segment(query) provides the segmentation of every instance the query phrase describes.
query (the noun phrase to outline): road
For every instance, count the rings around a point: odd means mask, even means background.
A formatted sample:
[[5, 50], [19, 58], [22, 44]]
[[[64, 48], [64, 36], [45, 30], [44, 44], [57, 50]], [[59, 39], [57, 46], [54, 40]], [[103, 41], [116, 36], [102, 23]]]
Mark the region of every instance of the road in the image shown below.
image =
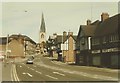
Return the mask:
[[[54, 82], [59, 81], [72, 81], [76, 82], [83, 81], [81, 82], [88, 81], [105, 81], [103, 82], [108, 81], [110, 83], [109, 80], [110, 81], [118, 81], [118, 71], [114, 69], [99, 68], [93, 67], [78, 66], [74, 65], [69, 65], [61, 62], [55, 61], [53, 61], [47, 57], [43, 57], [40, 55], [38, 55], [34, 60], [34, 64], [26, 64], [26, 61], [15, 63], [17, 64], [12, 64], [11, 69], [12, 67], [11, 72], [11, 80], [14, 81], [56, 81]], [[112, 82], [111, 83], [114, 83]]]

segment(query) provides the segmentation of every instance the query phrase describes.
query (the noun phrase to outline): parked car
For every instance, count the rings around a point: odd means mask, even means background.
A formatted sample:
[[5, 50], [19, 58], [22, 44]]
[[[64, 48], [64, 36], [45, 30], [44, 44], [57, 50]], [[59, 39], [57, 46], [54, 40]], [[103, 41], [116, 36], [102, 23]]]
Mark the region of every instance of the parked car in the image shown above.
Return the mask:
[[1, 55], [0, 57], [0, 61], [3, 61], [4, 58], [5, 57]]
[[28, 59], [26, 63], [27, 64], [33, 64], [33, 60], [32, 59]]

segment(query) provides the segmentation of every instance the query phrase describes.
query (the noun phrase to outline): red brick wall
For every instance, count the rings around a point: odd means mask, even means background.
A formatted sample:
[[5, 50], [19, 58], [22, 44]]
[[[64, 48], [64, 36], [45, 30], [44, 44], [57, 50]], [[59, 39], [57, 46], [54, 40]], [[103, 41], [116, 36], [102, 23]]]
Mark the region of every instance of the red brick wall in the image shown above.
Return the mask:
[[11, 53], [7, 56], [24, 56], [24, 45], [22, 44], [18, 41], [14, 39], [9, 43], [8, 48], [8, 50], [11, 50]]

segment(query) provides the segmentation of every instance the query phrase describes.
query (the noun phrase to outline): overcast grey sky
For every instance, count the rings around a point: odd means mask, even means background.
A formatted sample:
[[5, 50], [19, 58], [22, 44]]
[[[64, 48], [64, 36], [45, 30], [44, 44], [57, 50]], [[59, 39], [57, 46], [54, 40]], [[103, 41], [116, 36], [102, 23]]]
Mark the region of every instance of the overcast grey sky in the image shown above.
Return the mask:
[[[46, 25], [47, 39], [49, 35], [51, 35], [56, 32], [58, 34], [62, 34], [63, 31], [67, 31], [68, 32], [69, 30], [74, 32], [74, 34], [77, 34], [79, 29], [79, 26], [82, 25], [86, 24], [86, 20], [89, 19], [91, 19], [93, 23], [96, 20], [100, 20], [100, 16], [102, 12], [108, 12], [110, 16], [110, 17], [117, 14], [118, 12], [118, 3], [116, 2], [78, 2], [10, 2], [6, 3], [2, 3], [2, 34], [0, 35], [5, 36], [8, 34], [22, 34], [26, 35], [30, 37], [35, 41], [38, 42], [39, 38], [39, 32], [41, 21], [42, 12], [43, 12]], [[25, 12], [26, 11], [28, 12]]]

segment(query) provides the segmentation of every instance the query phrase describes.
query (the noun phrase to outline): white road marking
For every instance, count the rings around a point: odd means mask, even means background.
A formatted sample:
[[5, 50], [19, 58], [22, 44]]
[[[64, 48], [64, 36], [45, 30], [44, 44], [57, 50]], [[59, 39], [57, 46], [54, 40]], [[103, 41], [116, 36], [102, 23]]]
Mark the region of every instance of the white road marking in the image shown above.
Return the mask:
[[45, 75], [48, 77], [54, 79], [59, 79], [57, 78], [49, 75]]
[[[17, 75], [16, 68], [16, 66], [14, 65], [12, 65], [12, 75], [14, 76], [12, 76], [14, 79], [14, 81], [20, 81]], [[13, 79], [12, 78], [12, 80], [13, 80]]]
[[37, 73], [42, 74], [42, 73], [38, 71], [34, 71]]
[[18, 82], [19, 81], [20, 81], [17, 74], [16, 70], [16, 66], [14, 64], [15, 74]]
[[62, 75], [60, 76], [64, 76], [66, 75], [58, 72], [52, 72], [55, 74]]
[[28, 76], [32, 77], [34, 76], [29, 73], [27, 73]]
[[13, 79], [13, 67], [11, 67], [11, 81], [15, 81]]
[[26, 75], [24, 74], [27, 74], [23, 72], [22, 74]]

